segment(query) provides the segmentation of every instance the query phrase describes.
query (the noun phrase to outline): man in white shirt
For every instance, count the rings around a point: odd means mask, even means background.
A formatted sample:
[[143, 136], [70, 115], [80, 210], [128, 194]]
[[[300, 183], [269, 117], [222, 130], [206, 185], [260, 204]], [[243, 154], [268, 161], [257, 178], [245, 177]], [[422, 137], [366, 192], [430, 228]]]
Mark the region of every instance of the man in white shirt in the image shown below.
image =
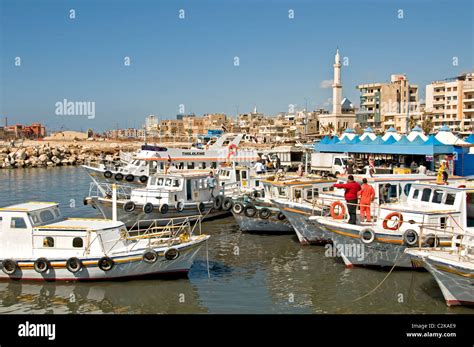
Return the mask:
[[257, 161], [255, 165], [255, 169], [257, 174], [263, 174], [265, 172], [265, 168], [262, 162], [261, 161]]

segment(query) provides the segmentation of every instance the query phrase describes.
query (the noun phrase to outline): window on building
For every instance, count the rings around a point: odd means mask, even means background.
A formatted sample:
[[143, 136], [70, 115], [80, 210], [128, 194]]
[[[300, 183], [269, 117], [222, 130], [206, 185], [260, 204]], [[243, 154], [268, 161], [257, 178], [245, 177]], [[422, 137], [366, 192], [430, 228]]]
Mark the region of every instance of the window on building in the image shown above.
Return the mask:
[[77, 237], [73, 239], [73, 243], [72, 244], [74, 248], [82, 248], [83, 246], [83, 239], [79, 237]]
[[12, 217], [10, 226], [11, 228], [26, 229], [27, 227], [26, 223], [24, 219], [25, 218], [17, 217]]

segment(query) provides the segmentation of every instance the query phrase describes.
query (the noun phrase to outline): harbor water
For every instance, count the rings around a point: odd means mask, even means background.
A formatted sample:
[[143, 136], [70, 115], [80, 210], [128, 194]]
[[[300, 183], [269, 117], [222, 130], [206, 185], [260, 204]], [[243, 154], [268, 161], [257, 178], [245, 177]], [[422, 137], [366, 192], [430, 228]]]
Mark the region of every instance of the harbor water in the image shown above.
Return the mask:
[[[327, 257], [327, 250], [321, 246], [301, 246], [294, 235], [256, 235], [241, 232], [231, 216], [203, 223], [203, 232], [211, 235], [207, 248], [203, 248], [187, 278], [80, 283], [9, 281], [0, 281], [0, 313], [241, 313], [287, 313], [316, 314], [387, 313], [474, 313], [473, 309], [466, 307], [447, 307], [435, 279], [429, 273], [420, 271], [394, 270], [376, 291], [360, 300], [356, 300], [374, 289], [388, 275], [388, 270], [357, 268], [347, 269], [339, 258]], [[26, 201], [58, 201], [64, 215], [77, 217], [98, 216], [96, 211], [82, 202], [89, 190], [90, 179], [81, 167], [59, 167], [59, 168], [0, 170], [0, 207]]]

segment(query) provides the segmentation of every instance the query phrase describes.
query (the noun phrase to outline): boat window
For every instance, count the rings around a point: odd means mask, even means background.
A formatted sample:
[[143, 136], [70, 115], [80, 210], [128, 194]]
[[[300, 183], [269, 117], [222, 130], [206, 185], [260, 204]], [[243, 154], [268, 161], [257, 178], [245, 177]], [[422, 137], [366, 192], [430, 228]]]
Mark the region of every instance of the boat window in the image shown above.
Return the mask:
[[412, 184], [410, 183], [408, 183], [404, 186], [403, 191], [406, 197], [407, 195], [408, 197], [411, 187]]
[[447, 218], [445, 217], [440, 217], [440, 227], [443, 229], [445, 229], [447, 225], [446, 220], [447, 222]]
[[150, 185], [154, 186], [155, 184], [156, 186], [156, 177], [151, 177], [150, 181]]
[[335, 160], [334, 165], [338, 165], [341, 166], [342, 164], [341, 159], [339, 158], [335, 158]]
[[43, 223], [44, 222], [48, 222], [54, 220], [54, 218], [55, 218], [53, 214], [50, 210], [46, 210], [41, 212], [40, 213], [40, 217]]
[[54, 247], [54, 238], [52, 237], [45, 237], [43, 240], [43, 247]]
[[255, 186], [258, 187], [260, 182], [261, 181], [257, 180], [255, 182]]
[[74, 238], [72, 244], [74, 248], [82, 248], [83, 246], [83, 239], [79, 237], [75, 237], [77, 238]]
[[446, 199], [445, 204], [448, 205], [454, 205], [455, 199], [455, 194], [451, 193], [447, 193], [446, 195]]
[[167, 178], [165, 184], [166, 187], [170, 187], [172, 183], [172, 179], [171, 178]]
[[306, 199], [310, 200], [311, 198], [312, 200], [313, 195], [313, 191], [311, 190], [307, 190], [306, 193]]
[[443, 192], [444, 191], [434, 190], [432, 200], [433, 203], [437, 203], [440, 204], [442, 200]]
[[190, 169], [194, 169], [195, 165], [194, 162], [188, 162], [187, 166], [189, 170]]
[[204, 161], [202, 164], [202, 169], [206, 169], [206, 164]]
[[466, 210], [466, 225], [469, 227], [473, 227], [474, 225], [474, 199], [474, 194], [472, 193], [467, 193], [466, 200], [466, 205], [467, 203]]
[[198, 179], [200, 180], [197, 180], [198, 187], [199, 189], [203, 189], [203, 179]]
[[281, 196], [285, 197], [286, 195], [286, 191], [285, 187], [280, 187], [276, 188], [278, 189], [278, 195]]
[[419, 189], [415, 189], [413, 193], [413, 199], [417, 199], [419, 195]]
[[34, 214], [31, 215], [31, 219], [34, 225], [35, 224], [36, 224], [40, 222], [38, 215]]
[[164, 178], [161, 177], [157, 179], [157, 185], [162, 186], [164, 181]]
[[421, 201], [428, 202], [429, 202], [429, 200], [431, 193], [431, 189], [427, 188], [424, 188], [422, 194]]
[[179, 187], [180, 185], [180, 183], [178, 179], [175, 179], [173, 182], [173, 187]]
[[12, 217], [11, 219], [11, 223], [10, 227], [12, 228], [16, 228], [23, 229], [27, 228], [26, 222], [25, 222], [24, 218], [18, 217]]

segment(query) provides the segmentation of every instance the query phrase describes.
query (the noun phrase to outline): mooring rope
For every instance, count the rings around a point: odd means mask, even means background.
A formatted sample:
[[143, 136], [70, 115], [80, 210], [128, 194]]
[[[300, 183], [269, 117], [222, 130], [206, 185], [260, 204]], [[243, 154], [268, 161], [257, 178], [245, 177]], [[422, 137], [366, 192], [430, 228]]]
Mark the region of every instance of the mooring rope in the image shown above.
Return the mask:
[[405, 253], [401, 255], [394, 264], [391, 269], [382, 281], [373, 289], [366, 294], [354, 300], [354, 302], [358, 301], [368, 296], [374, 292], [382, 285], [392, 272], [397, 265], [401, 258], [402, 258], [407, 255]]

